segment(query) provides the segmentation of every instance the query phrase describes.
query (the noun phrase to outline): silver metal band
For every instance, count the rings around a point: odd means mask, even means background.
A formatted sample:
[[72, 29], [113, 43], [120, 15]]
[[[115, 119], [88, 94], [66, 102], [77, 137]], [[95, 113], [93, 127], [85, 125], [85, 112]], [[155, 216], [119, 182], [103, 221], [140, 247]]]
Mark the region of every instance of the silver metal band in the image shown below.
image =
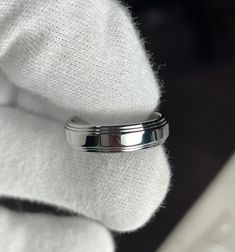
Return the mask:
[[80, 151], [91, 152], [103, 152], [107, 153], [114, 152], [121, 152], [134, 151], [152, 147], [164, 143], [169, 134], [169, 126], [167, 121], [161, 114], [157, 112], [153, 112], [153, 113], [148, 120], [140, 123], [125, 125], [98, 126], [94, 126], [86, 124], [77, 117], [73, 117], [69, 119], [65, 125], [65, 129], [66, 135], [67, 140], [73, 149]]

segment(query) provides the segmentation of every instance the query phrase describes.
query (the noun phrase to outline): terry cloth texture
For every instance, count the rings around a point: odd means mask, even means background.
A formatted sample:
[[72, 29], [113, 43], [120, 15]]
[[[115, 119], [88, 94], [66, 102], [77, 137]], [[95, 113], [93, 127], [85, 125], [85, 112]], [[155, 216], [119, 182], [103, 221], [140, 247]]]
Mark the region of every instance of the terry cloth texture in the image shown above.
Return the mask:
[[47, 1], [37, 0], [1, 0], [0, 7], [0, 195], [45, 203], [77, 213], [98, 221], [108, 228], [122, 232], [134, 230], [144, 225], [159, 207], [164, 199], [168, 189], [170, 175], [168, 162], [163, 147], [157, 147], [135, 152], [110, 154], [84, 153], [73, 151], [65, 141], [63, 127], [64, 121], [72, 115], [77, 115], [83, 119], [95, 123], [125, 123], [144, 120], [158, 106], [160, 93], [158, 84], [138, 35], [131, 21], [128, 11], [115, 0], [51, 0]]
[[80, 217], [61, 217], [51, 216], [44, 214], [21, 214], [12, 212], [0, 207], [0, 251], [3, 252], [114, 252], [113, 242], [109, 232], [101, 225], [90, 220]]

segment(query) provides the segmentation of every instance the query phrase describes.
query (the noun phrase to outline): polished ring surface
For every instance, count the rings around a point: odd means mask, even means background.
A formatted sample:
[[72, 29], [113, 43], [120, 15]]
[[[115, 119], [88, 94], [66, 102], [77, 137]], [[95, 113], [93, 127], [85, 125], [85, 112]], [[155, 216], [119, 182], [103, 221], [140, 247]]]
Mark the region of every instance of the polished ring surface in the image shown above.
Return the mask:
[[115, 152], [121, 152], [134, 151], [152, 147], [159, 145], [164, 143], [169, 134], [169, 127], [168, 122], [159, 112], [154, 112], [146, 121], [139, 123], [124, 125], [96, 126], [85, 124], [77, 117], [72, 117], [66, 122], [65, 127], [66, 139], [73, 149], [80, 151], [91, 152], [102, 152], [106, 153]]

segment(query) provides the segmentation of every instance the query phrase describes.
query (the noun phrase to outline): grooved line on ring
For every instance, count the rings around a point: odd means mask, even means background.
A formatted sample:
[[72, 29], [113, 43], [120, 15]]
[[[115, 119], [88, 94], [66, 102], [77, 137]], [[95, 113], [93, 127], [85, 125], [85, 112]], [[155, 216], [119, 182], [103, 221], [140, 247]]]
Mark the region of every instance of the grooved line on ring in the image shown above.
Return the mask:
[[160, 120], [154, 121], [139, 124], [128, 126], [129, 125], [111, 126], [97, 126], [83, 127], [68, 125], [65, 126], [66, 129], [71, 131], [76, 132], [93, 133], [93, 134], [97, 133], [101, 134], [112, 133], [129, 133], [143, 131], [153, 129], [158, 129], [164, 127], [168, 122], [166, 119], [162, 118]]

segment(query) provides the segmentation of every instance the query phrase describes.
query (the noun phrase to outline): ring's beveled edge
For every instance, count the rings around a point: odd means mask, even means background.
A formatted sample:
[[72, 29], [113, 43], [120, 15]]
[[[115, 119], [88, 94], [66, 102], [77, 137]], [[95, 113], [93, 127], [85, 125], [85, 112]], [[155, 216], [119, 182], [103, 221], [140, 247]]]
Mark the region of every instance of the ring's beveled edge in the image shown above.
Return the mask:
[[155, 112], [155, 113], [159, 119], [152, 120], [146, 121], [142, 123], [127, 125], [106, 126], [81, 126], [77, 125], [74, 128], [75, 124], [71, 125], [69, 120], [66, 124], [64, 129], [67, 131], [74, 132], [74, 134], [78, 133], [83, 134], [87, 134], [91, 136], [97, 135], [118, 134], [130, 133], [148, 131], [146, 130], [158, 129], [162, 128], [164, 125], [168, 124], [168, 121], [160, 114]]

